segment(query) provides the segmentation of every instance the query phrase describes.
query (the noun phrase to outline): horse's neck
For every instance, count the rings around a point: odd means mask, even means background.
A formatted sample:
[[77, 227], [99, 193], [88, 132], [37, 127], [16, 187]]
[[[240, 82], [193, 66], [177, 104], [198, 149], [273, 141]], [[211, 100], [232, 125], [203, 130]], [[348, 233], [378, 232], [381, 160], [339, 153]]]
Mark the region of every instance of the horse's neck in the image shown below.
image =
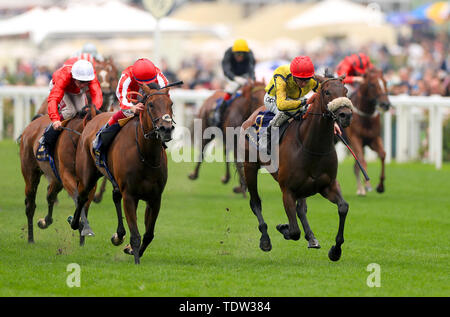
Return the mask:
[[364, 112], [368, 114], [372, 114], [375, 110], [375, 103], [370, 101], [370, 99], [366, 97], [368, 93], [368, 88], [366, 83], [364, 86], [360, 86], [357, 91], [355, 95], [354, 101], [352, 101], [355, 107]]
[[304, 147], [310, 151], [320, 153], [324, 153], [330, 151], [334, 144], [334, 122], [329, 116], [317, 115], [322, 112], [320, 105], [319, 98], [312, 106], [311, 112], [305, 120], [300, 127], [300, 135], [299, 137]]
[[[154, 136], [147, 138], [144, 137], [144, 131], [147, 133], [151, 131], [150, 127], [146, 124], [141, 125], [141, 121], [137, 119], [137, 137], [140, 154], [141, 155], [140, 159], [144, 159], [146, 163], [152, 166], [159, 166], [161, 160], [162, 142]], [[143, 132], [142, 126], [144, 130]]]

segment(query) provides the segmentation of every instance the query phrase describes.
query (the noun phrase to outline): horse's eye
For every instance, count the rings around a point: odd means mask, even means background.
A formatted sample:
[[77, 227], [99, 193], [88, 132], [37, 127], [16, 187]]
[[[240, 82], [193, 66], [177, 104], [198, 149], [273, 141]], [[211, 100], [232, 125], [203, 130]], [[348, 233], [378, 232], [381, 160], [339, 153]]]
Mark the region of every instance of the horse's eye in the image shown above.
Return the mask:
[[325, 90], [325, 95], [330, 96], [331, 95], [329, 91], [327, 90]]

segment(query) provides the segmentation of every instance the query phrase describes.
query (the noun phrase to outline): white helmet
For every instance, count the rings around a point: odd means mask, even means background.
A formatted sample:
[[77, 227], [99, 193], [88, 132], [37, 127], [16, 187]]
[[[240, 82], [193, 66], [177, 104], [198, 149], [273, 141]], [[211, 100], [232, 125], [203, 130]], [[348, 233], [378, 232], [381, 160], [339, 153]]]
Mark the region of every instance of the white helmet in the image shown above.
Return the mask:
[[86, 60], [78, 60], [73, 64], [71, 72], [73, 78], [82, 81], [90, 81], [94, 79], [95, 77], [94, 69], [92, 63]]

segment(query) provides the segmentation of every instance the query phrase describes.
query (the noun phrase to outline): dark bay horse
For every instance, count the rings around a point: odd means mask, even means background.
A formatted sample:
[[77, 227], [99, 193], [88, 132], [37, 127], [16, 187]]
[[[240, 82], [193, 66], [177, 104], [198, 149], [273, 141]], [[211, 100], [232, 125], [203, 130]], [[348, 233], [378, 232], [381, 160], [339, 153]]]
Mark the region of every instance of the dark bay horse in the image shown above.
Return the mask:
[[[336, 178], [338, 162], [334, 144], [334, 123], [338, 122], [343, 127], [349, 126], [352, 115], [352, 103], [346, 96], [347, 92], [341, 78], [328, 78], [323, 80], [304, 120], [295, 120], [290, 123], [279, 146], [279, 161], [278, 170], [270, 173], [279, 184], [282, 194], [284, 206], [289, 223], [277, 225], [277, 230], [281, 232], [285, 239], [299, 240], [301, 234], [296, 218], [296, 214], [302, 223], [309, 248], [321, 248], [309, 226], [306, 216], [307, 207], [306, 198], [318, 193], [338, 206], [339, 220], [339, 228], [336, 238], [336, 245], [331, 248], [328, 255], [332, 261], [338, 261], [341, 255], [341, 246], [344, 241], [343, 234], [345, 221], [349, 206], [342, 196], [340, 186]], [[267, 225], [263, 219], [261, 201], [258, 193], [257, 184], [258, 170], [262, 165], [259, 155], [257, 160], [249, 161], [249, 143], [246, 139], [244, 144], [246, 153], [244, 165], [245, 179], [250, 195], [250, 207], [258, 219], [261, 234], [260, 247], [263, 251], [270, 251], [272, 247], [267, 230]], [[242, 125], [243, 131], [253, 124], [256, 112]]]
[[[381, 168], [380, 181], [376, 189], [378, 193], [383, 193], [385, 189], [384, 187], [385, 171], [385, 154], [383, 143], [381, 136], [381, 129], [380, 114], [377, 109], [378, 105], [382, 110], [388, 110], [391, 105], [387, 93], [386, 82], [381, 71], [376, 68], [370, 68], [364, 76], [364, 80], [352, 96], [350, 97], [355, 108], [351, 125], [344, 130], [356, 155], [360, 160], [363, 167], [367, 170], [367, 163], [364, 157], [364, 147], [368, 146], [377, 153], [381, 161]], [[359, 168], [355, 161], [354, 170], [357, 182], [357, 194], [362, 196], [366, 195], [366, 191], [373, 190], [369, 181], [365, 181], [365, 186], [362, 185], [361, 181]]]
[[[41, 175], [45, 175], [49, 183], [47, 190], [48, 213], [45, 218], [41, 218], [38, 223], [39, 228], [44, 229], [51, 225], [53, 221], [52, 215], [54, 204], [57, 198], [58, 193], [64, 188], [74, 200], [77, 187], [75, 171], [75, 155], [80, 133], [86, 121], [96, 114], [93, 105], [89, 112], [85, 110], [78, 113], [76, 117], [68, 121], [65, 127], [57, 139], [54, 152], [54, 162], [59, 175], [59, 179], [55, 174], [50, 165], [49, 161], [39, 161], [36, 157], [36, 152], [39, 145], [39, 141], [45, 129], [52, 122], [47, 115], [41, 116], [32, 121], [25, 129], [20, 137], [20, 149], [21, 169], [25, 182], [25, 197], [26, 213], [28, 221], [28, 242], [34, 242], [33, 227], [33, 219], [36, 207], [35, 199]], [[83, 206], [82, 224], [80, 227], [80, 245], [84, 245], [84, 237], [87, 235], [93, 235], [86, 218], [88, 208], [94, 192], [89, 193], [89, 198]]]
[[[145, 109], [139, 116], [132, 119], [121, 129], [109, 147], [107, 154], [107, 164], [118, 186], [113, 192], [113, 197], [118, 219], [118, 228], [111, 240], [115, 246], [122, 243], [125, 232], [123, 225], [121, 204], [123, 198], [123, 206], [130, 233], [130, 245], [125, 248], [125, 253], [134, 255], [135, 263], [140, 263], [140, 258], [154, 237], [154, 229], [160, 208], [161, 198], [167, 179], [167, 158], [163, 143], [171, 140], [171, 134], [174, 127], [172, 119], [172, 101], [169, 95], [169, 88], [156, 89], [143, 85], [142, 103], [145, 105]], [[99, 177], [107, 175], [105, 169], [96, 166], [92, 146], [92, 142], [97, 132], [106, 122], [113, 113], [102, 113], [89, 122], [83, 131], [77, 151], [76, 160], [76, 172], [79, 180], [78, 187], [77, 206], [71, 224], [72, 229], [78, 229], [80, 222], [80, 213]], [[145, 224], [146, 230], [141, 245], [141, 237], [138, 230], [136, 210], [140, 199], [146, 201]]]
[[[259, 107], [264, 104], [265, 84], [262, 82], [249, 81], [242, 89], [242, 95], [235, 98], [226, 110], [223, 116], [222, 124], [219, 128], [221, 129], [223, 137], [225, 163], [226, 167], [225, 176], [221, 179], [222, 183], [227, 184], [230, 178], [230, 174], [229, 163], [227, 159], [229, 151], [233, 151], [237, 170], [239, 174], [240, 184], [232, 190], [236, 193], [242, 193], [245, 197], [245, 183], [243, 177], [243, 169], [242, 164], [237, 162], [236, 158], [237, 154], [237, 141], [239, 133], [228, 136], [229, 131], [226, 127], [235, 128], [239, 128], [246, 119]], [[212, 138], [204, 138], [203, 133], [207, 128], [212, 126], [210, 117], [211, 118], [215, 110], [216, 104], [218, 99], [224, 96], [224, 92], [218, 91], [205, 100], [196, 117], [202, 121], [201, 146], [199, 159], [193, 172], [189, 173], [189, 179], [194, 180], [198, 178], [200, 167], [203, 159], [204, 149], [208, 143], [212, 141]], [[233, 148], [226, 148], [226, 143], [227, 137], [234, 139]]]

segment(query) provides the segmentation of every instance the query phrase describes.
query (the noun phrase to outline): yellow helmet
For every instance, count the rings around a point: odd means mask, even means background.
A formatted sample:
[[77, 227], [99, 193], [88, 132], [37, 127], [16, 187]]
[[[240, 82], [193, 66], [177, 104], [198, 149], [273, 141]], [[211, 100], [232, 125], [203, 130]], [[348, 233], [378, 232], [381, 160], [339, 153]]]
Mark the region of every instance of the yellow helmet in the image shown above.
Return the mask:
[[236, 39], [232, 47], [232, 52], [249, 52], [250, 50], [246, 41], [247, 40], [241, 39]]

